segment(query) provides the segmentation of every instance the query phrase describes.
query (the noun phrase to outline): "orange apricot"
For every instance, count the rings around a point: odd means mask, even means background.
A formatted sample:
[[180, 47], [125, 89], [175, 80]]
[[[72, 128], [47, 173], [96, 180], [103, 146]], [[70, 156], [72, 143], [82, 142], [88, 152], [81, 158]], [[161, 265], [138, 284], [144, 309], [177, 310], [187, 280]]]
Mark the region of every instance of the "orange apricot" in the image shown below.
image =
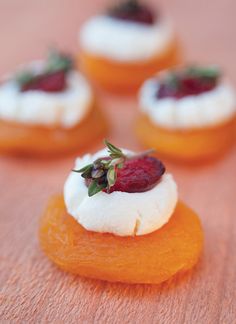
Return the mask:
[[41, 156], [51, 156], [59, 154], [75, 152], [90, 143], [104, 137], [107, 128], [106, 123], [98, 107], [92, 106], [89, 112], [79, 124], [72, 128], [52, 127], [40, 126], [9, 122], [4, 120], [0, 120], [0, 153], [23, 154]]
[[122, 237], [111, 234], [105, 234], [88, 231], [81, 226], [74, 218], [67, 213], [62, 196], [56, 196], [51, 199], [47, 208], [41, 219], [40, 230], [39, 235], [41, 246], [46, 255], [59, 267], [65, 271], [87, 277], [116, 282], [137, 283], [147, 283], [158, 284], [170, 278], [175, 274], [186, 271], [195, 265], [201, 253], [203, 242], [203, 233], [199, 219], [193, 211], [184, 204], [179, 202], [174, 213], [168, 223], [158, 230], [147, 235], [131, 237]]
[[234, 134], [236, 125], [235, 118], [233, 118], [226, 122], [212, 127], [207, 127], [198, 129], [184, 130], [172, 130], [163, 128], [153, 124], [147, 116], [141, 114], [136, 124], [136, 133], [141, 142], [146, 146], [155, 148], [160, 156], [166, 157], [171, 159], [190, 162], [196, 162], [209, 159], [214, 158], [223, 153], [232, 145], [235, 136]]
[[179, 50], [175, 40], [165, 52], [150, 59], [143, 61], [138, 61], [126, 63], [107, 59], [89, 53], [82, 50], [79, 56], [79, 66], [90, 79], [108, 91], [123, 94], [136, 91], [147, 78], [156, 73], [162, 70], [176, 65], [179, 61]]

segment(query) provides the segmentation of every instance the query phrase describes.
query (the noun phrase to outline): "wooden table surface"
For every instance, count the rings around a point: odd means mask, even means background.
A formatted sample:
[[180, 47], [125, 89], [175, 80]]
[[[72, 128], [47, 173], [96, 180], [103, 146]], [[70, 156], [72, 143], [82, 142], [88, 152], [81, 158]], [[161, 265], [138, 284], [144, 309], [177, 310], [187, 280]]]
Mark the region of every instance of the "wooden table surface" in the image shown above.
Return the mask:
[[[49, 262], [40, 249], [37, 236], [39, 218], [50, 195], [61, 191], [65, 179], [73, 164], [73, 157], [56, 160], [37, 160], [22, 158], [0, 157], [0, 323], [182, 323], [230, 323], [236, 323], [236, 219], [235, 215], [236, 199], [236, 146], [230, 153], [213, 163], [194, 168], [167, 163], [169, 170], [174, 173], [179, 186], [180, 196], [199, 213], [205, 232], [205, 244], [203, 256], [194, 271], [188, 273], [183, 277], [177, 277], [161, 285], [129, 285], [108, 283], [76, 277], [62, 272]], [[23, 61], [43, 54], [46, 44], [54, 42], [72, 50], [76, 50], [76, 32], [80, 23], [92, 13], [101, 8], [105, 1], [89, 1], [85, 2], [74, 0], [67, 1], [59, 0], [44, 1], [17, 0], [13, 1], [1, 0], [0, 5], [0, 16], [1, 26], [0, 33], [1, 45], [0, 71], [5, 72]], [[175, 18], [176, 26], [181, 38], [187, 59], [192, 61], [217, 62], [221, 64], [236, 85], [236, 74], [235, 53], [236, 49], [235, 28], [235, 16], [236, 4], [234, 0], [182, 1], [173, 0], [166, 1], [159, 1], [162, 8]], [[137, 112], [135, 99], [113, 97], [99, 93], [102, 108], [106, 112], [113, 129], [109, 137], [116, 144], [136, 149], [140, 149], [132, 131], [132, 124]]]

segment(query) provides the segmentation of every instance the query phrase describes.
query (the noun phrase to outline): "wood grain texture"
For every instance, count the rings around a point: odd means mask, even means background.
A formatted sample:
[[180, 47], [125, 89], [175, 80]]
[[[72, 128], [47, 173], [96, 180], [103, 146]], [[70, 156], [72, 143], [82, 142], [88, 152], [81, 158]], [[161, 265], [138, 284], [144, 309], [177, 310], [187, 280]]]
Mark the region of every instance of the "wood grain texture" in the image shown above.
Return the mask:
[[[56, 160], [37, 161], [32, 159], [0, 157], [0, 323], [159, 323], [163, 324], [202, 323], [236, 323], [236, 219], [235, 215], [236, 199], [236, 146], [231, 152], [214, 163], [194, 168], [167, 163], [169, 170], [173, 172], [178, 183], [181, 197], [200, 214], [205, 233], [205, 244], [203, 256], [195, 269], [184, 276], [175, 278], [159, 286], [114, 284], [81, 278], [63, 273], [51, 264], [39, 248], [37, 236], [39, 217], [50, 195], [61, 191], [65, 179], [73, 164], [73, 157]], [[82, 2], [74, 0], [67, 1], [57, 0], [32, 2], [28, 0], [9, 1], [3, 0], [0, 4], [0, 38], [2, 43], [0, 67], [1, 72], [7, 71], [18, 63], [43, 53], [45, 45], [55, 39], [57, 43], [72, 50], [76, 49], [76, 33], [78, 26], [90, 13], [99, 9], [105, 1], [85, 1], [81, 10]], [[189, 60], [201, 60], [205, 62], [220, 62], [236, 85], [235, 44], [235, 14], [236, 4], [234, 0], [164, 1], [159, 4], [174, 17]], [[113, 128], [109, 138], [118, 145], [140, 149], [132, 133], [132, 125], [137, 113], [136, 103], [134, 99], [122, 99], [98, 93], [101, 105], [106, 113]]]

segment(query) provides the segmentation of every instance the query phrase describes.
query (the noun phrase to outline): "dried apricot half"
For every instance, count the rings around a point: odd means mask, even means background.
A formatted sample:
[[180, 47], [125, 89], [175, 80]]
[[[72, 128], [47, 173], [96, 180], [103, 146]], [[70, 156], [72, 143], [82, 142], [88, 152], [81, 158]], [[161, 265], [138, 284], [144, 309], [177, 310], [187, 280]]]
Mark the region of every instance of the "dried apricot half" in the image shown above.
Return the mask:
[[159, 127], [151, 122], [147, 116], [141, 115], [138, 119], [136, 125], [136, 133], [140, 141], [147, 147], [154, 147], [160, 155], [176, 161], [197, 162], [213, 159], [225, 152], [232, 146], [235, 137], [236, 119], [235, 117], [219, 125], [199, 129], [185, 130], [171, 130]]
[[150, 59], [143, 61], [138, 61], [125, 63], [107, 59], [108, 58], [99, 57], [84, 51], [81, 51], [78, 58], [78, 65], [90, 79], [108, 91], [119, 94], [123, 94], [135, 92], [147, 78], [159, 71], [176, 65], [181, 59], [181, 55], [177, 41], [174, 41], [161, 55], [157, 55]]
[[73, 128], [67, 129], [60, 127], [49, 127], [9, 122], [4, 120], [0, 120], [0, 153], [20, 154], [24, 154], [32, 156], [52, 156], [60, 154], [76, 152], [87, 145], [94, 142], [95, 140], [103, 138], [107, 131], [107, 127], [106, 122], [101, 112], [96, 105], [93, 105], [85, 118]]
[[179, 202], [169, 222], [161, 228], [156, 231], [146, 235], [131, 237], [122, 237], [111, 234], [104, 234], [88, 231], [81, 226], [76, 220], [67, 213], [62, 196], [56, 196], [51, 199], [47, 208], [41, 219], [39, 236], [41, 245], [43, 250], [52, 261], [63, 270], [82, 276], [110, 281], [132, 283], [148, 283], [157, 284], [166, 280], [177, 273], [183, 272], [193, 267], [196, 263], [202, 250], [203, 240], [203, 234], [201, 225], [199, 219], [195, 213], [183, 203]]

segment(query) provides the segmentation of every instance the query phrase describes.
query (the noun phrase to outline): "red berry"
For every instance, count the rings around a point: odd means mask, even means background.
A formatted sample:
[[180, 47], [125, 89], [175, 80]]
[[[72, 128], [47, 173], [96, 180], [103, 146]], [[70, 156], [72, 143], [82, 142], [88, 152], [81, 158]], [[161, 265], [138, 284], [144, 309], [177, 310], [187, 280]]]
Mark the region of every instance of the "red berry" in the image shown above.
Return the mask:
[[207, 91], [212, 90], [215, 86], [216, 84], [214, 78], [213, 80], [197, 78], [196, 78], [187, 77], [182, 80], [182, 93], [188, 95], [197, 95]]
[[66, 75], [65, 71], [58, 71], [56, 72], [50, 73], [37, 76], [34, 79], [27, 83], [22, 86], [21, 91], [38, 90], [44, 91], [47, 92], [59, 92], [64, 90], [66, 86]]
[[140, 158], [128, 160], [125, 163], [122, 168], [117, 170], [117, 179], [114, 185], [110, 188], [110, 192], [117, 191], [128, 192], [132, 193], [137, 192], [142, 192], [147, 191], [153, 188], [157, 183], [165, 172], [165, 168], [161, 161], [153, 157], [145, 156]]
[[157, 92], [157, 98], [161, 99], [164, 98], [173, 98], [180, 99], [187, 96], [194, 95], [198, 95], [211, 90], [215, 88], [217, 84], [217, 79], [212, 78], [208, 78], [194, 77], [186, 76], [182, 77], [180, 76], [177, 81], [174, 85], [171, 83], [165, 82], [165, 81], [160, 83], [160, 86]]
[[155, 17], [153, 13], [149, 8], [144, 5], [140, 4], [138, 1], [132, 0], [127, 0], [126, 2], [122, 3], [116, 7], [111, 10], [108, 14], [112, 17], [123, 20], [130, 21], [143, 24], [147, 24], [152, 25], [155, 21]]
[[123, 20], [131, 21], [133, 22], [145, 24], [150, 24], [150, 25], [154, 23], [154, 17], [152, 13], [147, 9], [146, 8], [142, 8], [142, 10], [133, 13], [127, 12], [121, 12], [113, 15], [113, 17]]

